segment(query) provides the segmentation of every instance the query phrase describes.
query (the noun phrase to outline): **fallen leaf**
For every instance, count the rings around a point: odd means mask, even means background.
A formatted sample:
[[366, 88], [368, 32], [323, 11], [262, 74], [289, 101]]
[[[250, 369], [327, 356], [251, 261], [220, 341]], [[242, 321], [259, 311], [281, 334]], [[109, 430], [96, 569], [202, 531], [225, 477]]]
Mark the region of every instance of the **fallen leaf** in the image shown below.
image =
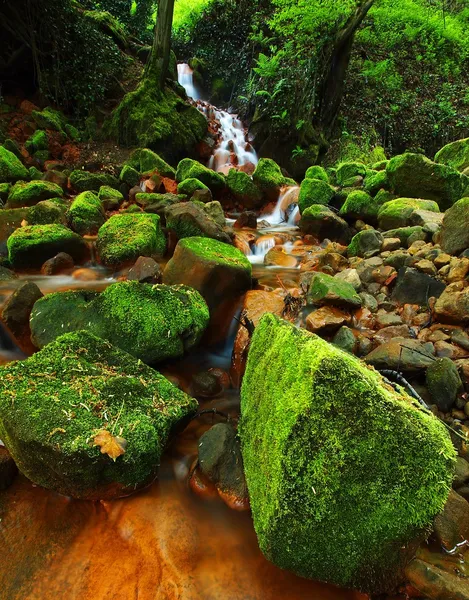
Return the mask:
[[118, 436], [114, 436], [107, 430], [100, 430], [94, 437], [94, 446], [100, 446], [102, 454], [107, 454], [114, 462], [119, 456], [124, 455], [127, 442], [124, 438]]

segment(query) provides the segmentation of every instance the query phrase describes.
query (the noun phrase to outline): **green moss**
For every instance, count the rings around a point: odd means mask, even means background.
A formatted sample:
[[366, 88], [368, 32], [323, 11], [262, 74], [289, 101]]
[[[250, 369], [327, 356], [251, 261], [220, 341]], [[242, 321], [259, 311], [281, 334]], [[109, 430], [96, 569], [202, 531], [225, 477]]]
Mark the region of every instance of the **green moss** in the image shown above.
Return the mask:
[[378, 215], [378, 219], [380, 228], [387, 230], [410, 225], [409, 220], [414, 210], [426, 210], [437, 213], [440, 212], [438, 205], [435, 201], [410, 198], [399, 198], [385, 203], [379, 208]]
[[385, 159], [386, 160], [381, 160], [372, 164], [372, 169], [376, 171], [380, 171], [385, 170], [389, 162], [389, 160]]
[[465, 197], [455, 203], [445, 214], [441, 231], [440, 242], [442, 248], [446, 253], [457, 255], [465, 250], [469, 247], [469, 198]]
[[338, 165], [336, 173], [336, 180], [339, 186], [345, 186], [347, 181], [359, 176], [360, 177], [365, 177], [366, 173], [366, 168], [364, 164], [357, 162], [346, 162]]
[[241, 268], [246, 271], [251, 275], [252, 273], [252, 268], [251, 264], [245, 255], [239, 250], [233, 246], [216, 240], [203, 237], [189, 237], [180, 240], [178, 243], [182, 248], [186, 248], [197, 255], [202, 260], [216, 263], [224, 266]]
[[333, 277], [324, 273], [316, 273], [313, 278], [307, 294], [307, 299], [308, 303], [317, 305], [330, 304], [340, 306], [351, 306], [360, 307], [363, 302], [352, 285], [345, 281]]
[[140, 256], [158, 257], [164, 255], [166, 251], [166, 239], [161, 229], [160, 219], [158, 215], [143, 214], [130, 214], [114, 215], [100, 228], [96, 245], [101, 261], [107, 266], [116, 268], [135, 261]]
[[65, 225], [66, 219], [65, 217], [66, 209], [65, 205], [54, 201], [54, 199], [42, 201], [29, 209], [27, 218], [29, 225], [38, 225], [60, 223]]
[[377, 217], [379, 209], [381, 205], [365, 191], [359, 190], [353, 190], [347, 197], [345, 202], [341, 208], [339, 213], [341, 216], [345, 216], [356, 219], [370, 220], [375, 221]]
[[399, 238], [402, 244], [406, 245], [408, 241], [411, 236], [417, 236], [424, 233], [422, 226], [409, 226], [407, 227], [402, 227], [394, 229], [389, 230], [383, 233], [383, 238]]
[[47, 260], [60, 252], [70, 254], [75, 261], [79, 262], [87, 256], [88, 250], [86, 245], [81, 237], [61, 224], [47, 224], [22, 227], [13, 232], [7, 240], [8, 253], [11, 264], [16, 268], [38, 268]]
[[329, 181], [329, 177], [325, 169], [318, 165], [313, 165], [306, 170], [305, 179], [319, 179], [325, 181], [327, 184]]
[[72, 141], [79, 142], [81, 141], [81, 135], [77, 128], [69, 124], [65, 124], [65, 132], [67, 135]]
[[394, 157], [390, 160], [386, 170], [391, 188], [397, 195], [404, 197], [422, 198], [434, 200], [438, 203], [441, 209], [445, 210], [462, 197], [463, 191], [467, 184], [467, 178], [451, 167], [433, 162], [421, 154], [407, 153]]
[[[178, 389], [156, 371], [106, 342], [85, 331], [65, 335], [28, 359], [1, 368], [0, 387], [0, 432], [20, 470], [34, 483], [69, 496], [91, 499], [103, 498], [129, 494], [151, 481], [155, 477], [161, 454], [167, 442], [171, 430], [177, 422], [195, 412], [198, 403]], [[92, 442], [101, 429], [126, 440], [125, 453], [114, 461]]]
[[99, 190], [98, 197], [103, 206], [107, 210], [113, 210], [118, 209], [124, 198], [123, 194], [119, 191], [109, 186], [101, 186]]
[[8, 206], [12, 208], [27, 206], [32, 206], [40, 201], [47, 200], [51, 198], [63, 196], [63, 191], [61, 187], [51, 182], [40, 180], [36, 180], [29, 182], [17, 182], [11, 189], [8, 198]]
[[387, 189], [389, 185], [387, 172], [385, 170], [381, 170], [367, 175], [364, 181], [364, 187], [365, 191], [374, 196], [380, 189]]
[[69, 177], [72, 187], [79, 193], [87, 191], [93, 191], [98, 192], [101, 186], [119, 187], [119, 181], [113, 176], [108, 173], [100, 172], [102, 173], [93, 173], [82, 170], [74, 170]]
[[0, 199], [3, 203], [4, 202], [6, 201], [10, 191], [11, 187], [12, 186], [8, 183], [0, 183]]
[[261, 550], [274, 564], [303, 576], [376, 593], [392, 589], [400, 581], [402, 565], [413, 556], [420, 537], [427, 536], [435, 515], [442, 510], [451, 487], [455, 451], [444, 427], [435, 417], [423, 411], [408, 397], [393, 390], [378, 373], [323, 340], [267, 313], [261, 320], [252, 339], [241, 394], [241, 417], [239, 432], [254, 524]]
[[305, 179], [301, 184], [298, 202], [300, 213], [302, 213], [308, 208], [313, 205], [328, 205], [334, 196], [334, 189], [329, 184], [322, 180], [318, 179]]
[[6, 139], [4, 143], [3, 144], [4, 147], [11, 152], [21, 160], [21, 149], [18, 143], [14, 140], [10, 139]]
[[131, 155], [128, 164], [141, 173], [152, 172], [156, 170], [163, 177], [175, 178], [176, 170], [172, 167], [157, 154], [148, 148], [141, 148], [134, 151]]
[[121, 181], [125, 183], [131, 187], [137, 186], [140, 181], [140, 176], [139, 172], [132, 167], [128, 165], [124, 165], [122, 169], [119, 177]]
[[27, 169], [17, 157], [11, 152], [2, 146], [0, 146], [0, 182], [14, 182], [20, 180], [29, 180], [29, 174]]
[[187, 196], [192, 197], [192, 196], [196, 190], [207, 190], [209, 189], [206, 185], [196, 178], [191, 177], [191, 178], [186, 179], [179, 183], [177, 189], [178, 194], [186, 195]]
[[47, 150], [49, 145], [48, 137], [46, 132], [42, 130], [38, 130], [33, 134], [29, 138], [25, 143], [25, 147], [31, 155], [38, 150]]
[[126, 214], [131, 214], [142, 213], [142, 208], [139, 206], [135, 204], [133, 204], [123, 210], [122, 212]]
[[106, 11], [96, 10], [87, 10], [83, 12], [83, 16], [90, 20], [98, 26], [104, 34], [112, 38], [117, 45], [123, 49], [127, 48], [129, 44], [124, 26], [110, 13]]
[[43, 111], [33, 111], [32, 116], [37, 125], [42, 129], [47, 130], [52, 130], [61, 132], [65, 124], [63, 117], [60, 112], [55, 110], [50, 107], [46, 107]]
[[34, 160], [42, 166], [44, 166], [44, 163], [50, 159], [50, 154], [48, 150], [39, 150], [35, 152], [34, 152], [33, 156]]
[[146, 362], [155, 362], [170, 358], [178, 357], [198, 343], [208, 323], [209, 314], [207, 305], [198, 292], [191, 288], [184, 286], [148, 285], [134, 281], [114, 284], [101, 293], [90, 293], [85, 291], [61, 292], [47, 295], [35, 304], [31, 316], [32, 339], [38, 347], [43, 347], [64, 333], [75, 331], [85, 328], [92, 333], [109, 341], [115, 345]]
[[283, 174], [278, 164], [270, 158], [261, 158], [259, 161], [253, 174], [253, 180], [257, 187], [265, 194], [277, 193], [280, 187], [290, 184]]
[[434, 159], [436, 163], [441, 163], [451, 167], [456, 170], [462, 172], [469, 166], [469, 138], [465, 138], [446, 145], [437, 152]]
[[166, 207], [183, 201], [187, 198], [183, 195], [179, 195], [168, 193], [163, 194], [157, 193], [145, 193], [137, 193], [135, 198], [137, 203], [142, 206], [145, 207], [157, 204], [161, 204]]
[[227, 188], [237, 201], [247, 208], [256, 208], [262, 205], [263, 199], [262, 193], [250, 176], [243, 172], [231, 168], [227, 177]]
[[37, 167], [33, 166], [32, 166], [28, 169], [29, 175], [29, 179], [33, 180], [31, 181], [38, 180], [42, 180], [43, 174]]
[[209, 169], [197, 161], [187, 158], [186, 158], [179, 162], [176, 174], [176, 181], [180, 183], [187, 179], [193, 178], [197, 179], [208, 187], [213, 192], [222, 191], [225, 187], [225, 177], [221, 174]]
[[378, 232], [373, 229], [364, 229], [355, 235], [348, 246], [347, 253], [349, 257], [359, 256], [358, 257], [368, 258], [377, 254], [378, 254], [381, 248], [383, 240], [383, 236]]
[[71, 205], [67, 215], [68, 223], [72, 229], [81, 235], [92, 235], [96, 234], [105, 221], [104, 209], [100, 200], [93, 192], [87, 191], [78, 195]]
[[202, 203], [186, 202], [176, 204], [169, 207], [165, 210], [166, 223], [166, 227], [174, 233], [179, 240], [189, 237], [204, 237], [216, 239], [222, 242], [231, 243], [230, 237], [206, 212]]

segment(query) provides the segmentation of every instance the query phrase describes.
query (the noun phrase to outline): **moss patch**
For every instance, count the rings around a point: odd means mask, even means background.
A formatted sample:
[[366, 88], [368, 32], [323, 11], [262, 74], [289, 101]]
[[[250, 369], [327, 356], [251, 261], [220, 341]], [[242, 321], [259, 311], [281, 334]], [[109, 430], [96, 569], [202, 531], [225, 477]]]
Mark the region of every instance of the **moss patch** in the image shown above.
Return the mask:
[[75, 190], [79, 193], [86, 191], [93, 191], [98, 192], [101, 186], [119, 187], [119, 181], [113, 176], [107, 173], [93, 173], [81, 170], [75, 170], [69, 175], [70, 183]]
[[29, 174], [27, 169], [17, 157], [11, 152], [2, 146], [0, 146], [0, 182], [14, 182], [20, 180], [29, 180]]
[[163, 177], [175, 178], [175, 169], [169, 165], [166, 161], [153, 151], [147, 148], [141, 148], [134, 151], [131, 155], [128, 164], [141, 173], [152, 172], [156, 170]]
[[63, 189], [58, 185], [51, 182], [39, 180], [40, 181], [22, 182], [16, 183], [11, 189], [8, 198], [8, 206], [11, 208], [16, 208], [28, 206], [32, 206], [38, 202], [52, 198], [63, 196]]
[[438, 205], [435, 201], [410, 198], [399, 198], [385, 203], [379, 208], [378, 215], [378, 220], [380, 228], [387, 230], [395, 228], [404, 227], [410, 225], [410, 218], [414, 210], [425, 210], [438, 213], [439, 209]]
[[334, 189], [326, 182], [320, 179], [305, 179], [301, 184], [298, 202], [300, 213], [302, 213], [308, 208], [313, 205], [327, 205], [332, 199], [334, 195]]
[[208, 190], [209, 188], [197, 178], [192, 177], [184, 180], [178, 184], [177, 190], [178, 194], [182, 194], [187, 196], [192, 197], [192, 196], [196, 190]]
[[70, 227], [75, 231], [81, 235], [92, 235], [96, 234], [105, 221], [104, 209], [100, 200], [93, 192], [88, 191], [78, 195], [71, 205], [67, 213], [67, 217]]
[[186, 158], [179, 162], [176, 174], [176, 181], [180, 183], [189, 178], [194, 178], [199, 180], [214, 192], [223, 190], [225, 186], [225, 180], [224, 176], [206, 167], [197, 161], [187, 158]]

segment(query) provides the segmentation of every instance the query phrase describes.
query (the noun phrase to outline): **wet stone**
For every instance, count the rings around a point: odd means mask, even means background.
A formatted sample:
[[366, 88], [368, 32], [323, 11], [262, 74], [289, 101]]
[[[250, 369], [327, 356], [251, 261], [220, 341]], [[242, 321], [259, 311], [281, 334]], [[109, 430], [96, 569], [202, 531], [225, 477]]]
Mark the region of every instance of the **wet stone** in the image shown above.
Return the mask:
[[0, 445], [0, 491], [6, 490], [13, 482], [18, 472], [18, 470], [14, 461], [7, 449], [3, 446]]

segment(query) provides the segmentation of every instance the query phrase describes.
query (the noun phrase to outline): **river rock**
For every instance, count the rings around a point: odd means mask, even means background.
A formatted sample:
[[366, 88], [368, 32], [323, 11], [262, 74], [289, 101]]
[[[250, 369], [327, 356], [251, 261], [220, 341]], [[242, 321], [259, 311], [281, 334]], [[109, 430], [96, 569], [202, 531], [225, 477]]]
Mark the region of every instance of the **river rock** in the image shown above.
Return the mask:
[[449, 254], [458, 254], [469, 248], [469, 198], [463, 198], [457, 202], [445, 213], [440, 236], [440, 241], [442, 249]]
[[166, 239], [162, 230], [159, 216], [155, 214], [121, 214], [112, 216], [99, 230], [96, 246], [102, 263], [108, 267], [119, 268], [135, 261], [141, 256], [156, 258], [164, 255], [166, 251]]
[[99, 190], [98, 197], [102, 205], [105, 210], [118, 210], [121, 204], [124, 200], [124, 196], [120, 191], [113, 188], [109, 186], [101, 186]]
[[386, 169], [391, 188], [397, 194], [403, 197], [422, 198], [437, 201], [441, 209], [445, 210], [460, 199], [467, 184], [467, 178], [451, 167], [433, 162], [421, 154], [407, 153], [393, 157], [389, 162]]
[[25, 281], [19, 285], [10, 297], [6, 301], [2, 309], [1, 320], [11, 334], [22, 351], [28, 354], [33, 353], [36, 349], [31, 342], [31, 333], [29, 320], [31, 312], [36, 301], [43, 297], [43, 294], [35, 283], [29, 281]]
[[11, 152], [4, 147], [0, 145], [0, 182], [15, 182], [19, 180], [28, 180], [30, 177], [27, 169], [18, 158], [15, 154]]
[[418, 304], [427, 307], [429, 298], [433, 297], [438, 298], [444, 291], [446, 286], [442, 281], [418, 270], [413, 268], [404, 267], [399, 269], [396, 283], [392, 295], [392, 299], [402, 304]]
[[345, 162], [340, 164], [337, 168], [336, 175], [336, 179], [339, 186], [347, 187], [350, 183], [350, 181], [357, 177], [361, 177], [364, 178], [366, 174], [366, 168], [364, 164], [360, 162]]
[[209, 315], [207, 305], [196, 290], [184, 286], [150, 285], [135, 281], [115, 283], [101, 293], [82, 290], [52, 293], [39, 300], [34, 306], [31, 316], [32, 339], [35, 347], [42, 348], [64, 333], [86, 329], [95, 335], [104, 339], [146, 362], [151, 363], [180, 356], [198, 343], [208, 323]]
[[27, 221], [29, 225], [56, 224], [55, 223], [66, 225], [67, 221], [66, 215], [67, 209], [67, 205], [59, 198], [52, 199], [39, 202], [28, 210]]
[[225, 177], [222, 175], [206, 167], [200, 163], [190, 158], [186, 158], [179, 162], [176, 173], [176, 181], [180, 183], [189, 178], [193, 178], [197, 179], [207, 186], [213, 193], [221, 192], [225, 187]]
[[334, 188], [321, 179], [310, 179], [306, 178], [301, 184], [298, 200], [298, 204], [301, 214], [308, 208], [313, 205], [328, 205], [331, 201], [334, 195]]
[[231, 243], [230, 236], [224, 231], [222, 227], [213, 220], [203, 209], [192, 202], [173, 204], [165, 210], [166, 224], [167, 228], [175, 233], [178, 239], [190, 237], [205, 237], [214, 239], [227, 244]]
[[178, 422], [194, 413], [198, 403], [176, 388], [160, 374], [121, 350], [85, 331], [62, 336], [29, 359], [0, 368], [0, 433], [21, 472], [34, 483], [71, 497], [91, 500], [110, 499], [127, 495], [148, 484], [155, 478], [161, 454], [172, 429]]
[[453, 481], [453, 487], [456, 489], [463, 486], [469, 482], [469, 462], [465, 459], [460, 456], [456, 457], [455, 469], [455, 473]]
[[173, 256], [167, 265], [163, 273], [163, 283], [168, 284], [182, 283], [199, 291], [206, 301], [212, 312], [224, 301], [232, 299], [251, 288], [251, 281], [252, 267], [245, 255], [233, 246], [219, 241], [201, 237], [187, 237], [178, 242]]
[[443, 322], [461, 324], [469, 324], [469, 286], [464, 286], [463, 282], [458, 282], [449, 285], [444, 291], [438, 299], [435, 305], [434, 312], [438, 319]]
[[157, 171], [161, 176], [165, 177], [174, 178], [176, 174], [176, 170], [172, 167], [157, 154], [148, 148], [139, 148], [132, 153], [127, 163], [128, 164], [139, 172], [144, 173]]
[[336, 308], [327, 306], [324, 306], [308, 314], [306, 318], [306, 328], [311, 332], [324, 334], [333, 333], [338, 330], [341, 326], [350, 321], [350, 314]]
[[455, 567], [454, 563], [450, 563], [447, 570], [424, 560], [417, 558], [410, 563], [406, 569], [406, 576], [412, 586], [426, 598], [430, 600], [469, 600], [469, 588], [467, 578], [458, 576], [455, 572]]
[[73, 258], [70, 255], [63, 252], [59, 252], [56, 256], [48, 260], [42, 265], [41, 270], [41, 274], [48, 276], [55, 275], [73, 268], [74, 264]]
[[363, 366], [359, 360], [337, 349], [323, 340], [267, 313], [254, 332], [241, 394], [241, 418], [239, 431], [253, 518], [260, 548], [269, 560], [302, 576], [375, 593], [390, 592], [403, 577], [402, 568], [413, 555], [420, 540], [425, 538], [436, 514], [443, 509], [451, 486], [454, 451], [447, 431], [436, 418], [419, 410], [408, 396], [399, 394], [384, 383], [379, 374]]
[[385, 203], [381, 206], [378, 212], [378, 222], [380, 228], [387, 231], [412, 225], [412, 216], [415, 210], [422, 209], [439, 213], [439, 208], [437, 203], [433, 201], [411, 198], [399, 198]]
[[154, 284], [161, 283], [162, 279], [162, 273], [160, 265], [153, 259], [149, 257], [139, 257], [134, 265], [129, 271], [127, 276], [127, 280], [132, 281], [138, 281], [141, 283], [147, 283]]
[[426, 373], [426, 381], [433, 403], [437, 405], [440, 411], [447, 412], [452, 408], [455, 403], [459, 392], [462, 391], [462, 382], [457, 368], [453, 361], [449, 358], [439, 358], [428, 366]]
[[102, 173], [93, 173], [82, 170], [75, 170], [70, 175], [69, 180], [71, 188], [78, 193], [89, 191], [99, 192], [100, 188], [103, 186], [107, 186], [119, 189], [119, 180], [108, 173], [100, 172]]
[[282, 187], [286, 185], [295, 185], [295, 182], [286, 178], [283, 174], [278, 164], [273, 160], [269, 158], [261, 158], [258, 163], [252, 177], [255, 184], [269, 202], [275, 202], [278, 198]]
[[9, 452], [5, 447], [0, 445], [0, 491], [6, 490], [13, 482], [18, 472], [18, 469], [14, 461]]
[[469, 540], [469, 503], [457, 493], [452, 489], [443, 511], [434, 519], [434, 532], [439, 543], [449, 552], [454, 551], [458, 545], [462, 544], [465, 540]]
[[378, 369], [389, 369], [407, 372], [416, 372], [425, 369], [435, 361], [434, 354], [434, 349], [432, 343], [423, 343], [417, 340], [402, 338], [395, 338], [390, 341], [379, 346], [368, 354], [365, 358], [366, 362]]
[[356, 269], [351, 268], [347, 268], [342, 271], [335, 274], [335, 278], [348, 283], [353, 286], [353, 288], [357, 291], [361, 290], [362, 284], [360, 278]]
[[307, 303], [320, 306], [326, 304], [340, 307], [355, 308], [362, 306], [362, 300], [354, 288], [351, 284], [323, 273], [318, 273], [314, 275], [307, 293]]
[[219, 423], [210, 428], [199, 440], [198, 449], [198, 463], [202, 472], [217, 488], [221, 494], [228, 502], [230, 506], [237, 507], [241, 509], [249, 505], [248, 493], [245, 478], [239, 439], [235, 430], [230, 423]]
[[67, 218], [71, 229], [82, 235], [96, 235], [98, 231], [105, 221], [104, 209], [102, 204], [97, 195], [90, 191], [87, 191], [80, 194], [76, 197], [67, 213]]
[[234, 169], [230, 169], [227, 179], [227, 185], [228, 189], [235, 199], [237, 201], [245, 208], [250, 209], [262, 207], [263, 202], [263, 196], [261, 191], [255, 184], [250, 176], [243, 172]]
[[348, 244], [353, 235], [346, 221], [341, 218], [328, 207], [320, 205], [312, 205], [303, 212], [299, 227], [303, 234], [309, 234], [321, 239], [329, 238], [344, 244]]
[[23, 182], [16, 183], [11, 189], [8, 197], [7, 208], [16, 208], [32, 206], [39, 202], [53, 198], [59, 198], [63, 196], [63, 191], [61, 187], [53, 183], [41, 180], [37, 181]]
[[347, 252], [349, 257], [353, 257], [356, 256], [364, 258], [369, 258], [379, 253], [383, 242], [383, 237], [380, 232], [373, 229], [366, 229], [356, 234], [352, 239], [348, 247]]
[[373, 198], [365, 191], [361, 190], [354, 190], [348, 194], [346, 199], [339, 212], [340, 216], [356, 219], [360, 219], [366, 222], [374, 221], [375, 223], [380, 206], [383, 204], [385, 200], [382, 196]]
[[458, 140], [448, 144], [441, 148], [436, 154], [434, 159], [436, 163], [440, 163], [453, 168], [462, 173], [469, 165], [469, 138], [464, 139]]
[[50, 224], [48, 225], [38, 225], [22, 227], [14, 231], [8, 239], [7, 244], [9, 259], [14, 268], [22, 269], [29, 269], [40, 268], [45, 261], [53, 257], [60, 252], [66, 252], [78, 263], [84, 261], [89, 253], [87, 245], [80, 236], [61, 224]]

